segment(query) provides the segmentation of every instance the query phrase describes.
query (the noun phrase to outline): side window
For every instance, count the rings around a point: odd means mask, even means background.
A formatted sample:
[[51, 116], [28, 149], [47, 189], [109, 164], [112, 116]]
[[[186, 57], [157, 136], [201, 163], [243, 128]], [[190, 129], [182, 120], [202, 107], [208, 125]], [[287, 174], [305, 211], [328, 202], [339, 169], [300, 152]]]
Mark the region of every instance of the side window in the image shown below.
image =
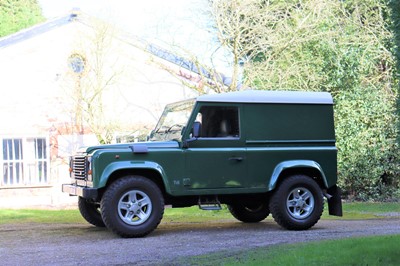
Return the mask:
[[239, 111], [238, 107], [232, 107], [210, 106], [203, 106], [200, 110], [196, 120], [202, 124], [200, 137], [205, 138], [236, 138], [240, 136], [239, 127]]

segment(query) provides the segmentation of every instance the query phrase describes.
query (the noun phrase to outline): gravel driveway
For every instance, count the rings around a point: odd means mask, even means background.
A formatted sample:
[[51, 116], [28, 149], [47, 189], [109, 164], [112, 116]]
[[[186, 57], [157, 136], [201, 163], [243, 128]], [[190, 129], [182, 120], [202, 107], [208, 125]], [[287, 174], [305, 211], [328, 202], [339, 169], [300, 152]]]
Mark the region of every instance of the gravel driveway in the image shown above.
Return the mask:
[[372, 235], [400, 234], [400, 217], [386, 219], [360, 220], [321, 220], [312, 229], [300, 232], [283, 230], [270, 218], [258, 224], [245, 224], [233, 220], [205, 223], [163, 223], [151, 234], [145, 238], [133, 239], [123, 239], [116, 236], [105, 229], [93, 227], [87, 224], [66, 224], [0, 225], [0, 265], [145, 265], [162, 264], [174, 265], [175, 258], [203, 254], [218, 251], [233, 251], [256, 247], [264, 247], [276, 244]]

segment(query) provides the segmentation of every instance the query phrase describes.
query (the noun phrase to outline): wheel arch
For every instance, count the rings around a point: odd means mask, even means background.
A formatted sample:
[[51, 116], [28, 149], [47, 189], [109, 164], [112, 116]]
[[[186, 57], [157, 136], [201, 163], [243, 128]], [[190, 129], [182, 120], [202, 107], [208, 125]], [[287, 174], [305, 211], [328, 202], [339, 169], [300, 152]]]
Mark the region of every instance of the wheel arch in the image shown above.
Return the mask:
[[280, 163], [275, 167], [270, 180], [268, 187], [269, 191], [274, 190], [284, 178], [292, 175], [299, 174], [303, 174], [308, 176], [314, 179], [323, 190], [328, 187], [327, 179], [321, 167], [317, 162], [309, 160], [293, 160], [291, 161], [285, 161]]
[[169, 193], [168, 188], [169, 188], [168, 183], [167, 185], [168, 180], [164, 171], [160, 165], [156, 163], [152, 162], [140, 162], [136, 163], [128, 162], [122, 162], [120, 163], [113, 163], [106, 167], [101, 176], [99, 180], [99, 187], [104, 188], [108, 187], [112, 183], [122, 177], [130, 175], [137, 175], [145, 177], [153, 181], [160, 189], [163, 194]]

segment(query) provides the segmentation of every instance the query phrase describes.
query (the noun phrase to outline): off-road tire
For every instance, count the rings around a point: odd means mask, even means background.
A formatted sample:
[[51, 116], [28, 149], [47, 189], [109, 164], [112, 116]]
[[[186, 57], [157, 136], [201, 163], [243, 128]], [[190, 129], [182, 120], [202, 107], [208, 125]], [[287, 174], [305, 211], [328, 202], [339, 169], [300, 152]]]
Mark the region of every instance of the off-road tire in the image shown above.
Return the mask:
[[153, 181], [141, 176], [125, 176], [112, 183], [107, 189], [104, 194], [101, 201], [101, 211], [104, 222], [109, 229], [120, 236], [128, 238], [133, 237], [142, 237], [152, 232], [158, 225], [163, 217], [164, 209], [164, 199], [162, 193], [157, 185]]
[[239, 203], [229, 204], [228, 209], [232, 215], [234, 217], [238, 220], [243, 222], [246, 223], [256, 223], [261, 221], [267, 218], [270, 212], [269, 207], [267, 201], [266, 203], [251, 203], [253, 204]]
[[[324, 201], [321, 189], [315, 180], [305, 175], [295, 175], [286, 178], [280, 183], [278, 188], [274, 192], [271, 198], [269, 207], [274, 220], [281, 226], [289, 230], [305, 230], [310, 228], [316, 224], [320, 218], [322, 214], [324, 206]], [[296, 194], [298, 198], [294, 197]]]
[[78, 207], [81, 214], [84, 219], [91, 224], [97, 227], [105, 227], [105, 225], [102, 218], [100, 208], [100, 204], [97, 204], [89, 201], [79, 196], [78, 201]]

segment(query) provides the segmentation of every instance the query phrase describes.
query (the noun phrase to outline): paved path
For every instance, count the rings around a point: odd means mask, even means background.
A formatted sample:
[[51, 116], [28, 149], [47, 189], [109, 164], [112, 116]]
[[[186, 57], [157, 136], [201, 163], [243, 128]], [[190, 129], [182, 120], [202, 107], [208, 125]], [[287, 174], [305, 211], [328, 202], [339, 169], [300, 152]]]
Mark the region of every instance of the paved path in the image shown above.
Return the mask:
[[134, 239], [126, 239], [120, 238], [103, 228], [98, 228], [85, 224], [68, 224], [0, 225], [0, 265], [127, 265], [131, 264], [140, 265], [168, 264], [173, 266], [175, 258], [203, 254], [218, 251], [227, 251], [232, 252], [249, 248], [266, 246], [278, 244], [373, 235], [400, 234], [400, 217], [387, 219], [359, 220], [321, 220], [312, 229], [305, 231], [287, 231], [282, 229], [270, 218], [258, 224], [245, 224], [233, 220], [205, 223], [163, 223], [151, 234], [144, 238]]

